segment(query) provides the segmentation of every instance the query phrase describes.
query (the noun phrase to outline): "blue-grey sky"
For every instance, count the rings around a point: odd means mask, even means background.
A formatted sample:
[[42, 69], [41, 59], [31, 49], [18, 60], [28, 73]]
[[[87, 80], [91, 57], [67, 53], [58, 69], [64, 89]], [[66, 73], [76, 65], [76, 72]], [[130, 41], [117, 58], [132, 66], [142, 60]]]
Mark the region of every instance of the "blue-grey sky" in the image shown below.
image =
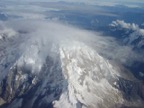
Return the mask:
[[144, 0], [2, 0], [5, 1], [39, 1], [52, 2], [62, 1], [69, 2], [85, 2], [90, 3], [103, 2], [130, 2], [128, 3], [137, 2], [143, 2], [144, 4]]
[[26, 2], [57, 2], [62, 1], [66, 2], [79, 3], [89, 4], [93, 5], [108, 6], [123, 5], [130, 7], [143, 7], [144, 1], [144, 0], [0, 0], [1, 1], [16, 1], [20, 2], [20, 1], [24, 2], [28, 1]]

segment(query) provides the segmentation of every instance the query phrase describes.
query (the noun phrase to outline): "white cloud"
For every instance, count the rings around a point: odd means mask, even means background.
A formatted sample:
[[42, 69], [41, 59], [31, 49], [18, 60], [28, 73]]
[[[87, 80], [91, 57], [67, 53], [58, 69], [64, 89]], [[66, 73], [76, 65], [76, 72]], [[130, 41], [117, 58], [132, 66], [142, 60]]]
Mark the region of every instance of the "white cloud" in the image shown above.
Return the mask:
[[141, 61], [141, 55], [133, 51], [132, 47], [128, 46], [123, 46], [119, 45], [115, 39], [111, 37], [103, 36], [99, 33], [89, 31], [70, 26], [71, 25], [66, 25], [59, 22], [55, 22], [43, 20], [16, 20], [12, 21], [13, 20], [6, 22], [6, 25], [15, 30], [16, 31], [25, 31], [26, 33], [27, 34], [23, 34], [23, 38], [28, 38], [28, 40], [24, 41], [19, 45], [17, 46], [21, 46], [21, 51], [19, 52], [23, 52], [22, 59], [21, 57], [20, 62], [23, 61], [27, 61], [32, 67], [33, 63], [38, 65], [34, 65], [33, 69], [36, 70], [40, 70], [38, 69], [40, 65], [44, 62], [47, 55], [51, 56], [55, 58], [55, 51], [50, 50], [51, 47], [53, 47], [53, 44], [57, 44], [57, 45], [64, 41], [68, 41], [66, 45], [70, 45], [72, 41], [78, 41], [83, 43], [91, 47], [92, 48], [101, 55], [112, 60], [120, 62], [124, 64], [130, 65], [133, 61], [137, 60]]
[[[38, 70], [42, 67], [37, 67], [39, 66], [43, 63], [46, 57], [49, 50], [47, 49], [49, 45], [49, 43], [54, 42], [52, 43], [58, 44], [62, 41], [68, 39], [70, 44], [72, 40], [75, 41], [79, 41], [85, 43], [85, 44], [90, 46], [94, 49], [100, 54], [107, 58], [126, 64], [130, 65], [130, 63], [136, 60], [140, 60], [141, 62], [141, 54], [139, 54], [133, 51], [132, 47], [128, 46], [123, 46], [119, 45], [115, 39], [111, 37], [103, 36], [99, 33], [84, 30], [76, 27], [72, 27], [71, 25], [66, 25], [59, 22], [52, 22], [51, 20], [47, 21], [45, 20], [45, 16], [43, 12], [51, 9], [43, 7], [29, 5], [28, 4], [29, 8], [23, 8], [28, 5], [24, 5], [18, 5], [18, 7], [13, 7], [16, 5], [9, 6], [9, 5], [5, 8], [3, 8], [4, 12], [8, 14], [8, 15], [12, 15], [21, 16], [22, 18], [7, 21], [5, 24], [8, 27], [4, 29], [7, 30], [12, 34], [9, 35], [16, 35], [11, 33], [17, 33], [17, 31], [21, 31], [26, 33], [20, 34], [19, 35], [29, 39], [23, 39], [26, 40], [21, 43], [18, 43], [20, 47], [21, 51], [19, 52], [23, 52], [24, 55], [21, 55], [20, 64], [27, 61], [28, 62], [24, 65], [30, 64], [32, 69], [37, 70]], [[115, 27], [118, 26], [125, 29], [130, 29], [138, 31], [138, 29], [140, 34], [144, 31], [139, 29], [138, 25], [134, 24], [126, 23], [123, 21], [117, 20], [110, 25]], [[55, 54], [53, 54], [49, 53], [51, 56]], [[140, 45], [143, 44], [141, 41]], [[15, 32], [11, 32], [11, 30], [13, 31]], [[71, 8], [74, 9], [75, 7]], [[56, 19], [58, 19], [57, 16]], [[38, 52], [43, 52], [41, 53]]]
[[4, 22], [0, 22], [0, 40], [10, 39], [11, 38], [17, 36], [17, 32], [11, 28], [7, 27], [2, 23]]
[[127, 23], [122, 20], [115, 20], [117, 21], [113, 21], [110, 25], [110, 26], [115, 27], [119, 29], [124, 29], [135, 30], [139, 29], [139, 26], [138, 25], [133, 23], [131, 24], [132, 23]]
[[128, 35], [124, 38], [124, 40], [127, 44], [132, 45], [132, 43], [138, 39], [140, 39], [136, 46], [136, 47], [141, 48], [143, 45], [144, 47], [144, 42], [143, 44], [144, 40], [144, 29], [140, 28], [137, 24], [134, 23], [130, 24], [132, 23], [127, 23], [122, 20], [115, 20], [117, 21], [113, 21], [110, 25], [111, 28], [112, 26], [112, 29], [117, 30], [125, 30]]

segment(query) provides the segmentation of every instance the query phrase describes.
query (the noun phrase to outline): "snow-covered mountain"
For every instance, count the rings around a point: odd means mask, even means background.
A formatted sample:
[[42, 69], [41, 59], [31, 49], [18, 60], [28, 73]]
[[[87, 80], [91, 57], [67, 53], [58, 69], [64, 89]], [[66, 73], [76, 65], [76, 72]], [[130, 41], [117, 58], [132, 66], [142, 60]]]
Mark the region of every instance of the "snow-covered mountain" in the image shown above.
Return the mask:
[[[67, 108], [112, 108], [135, 107], [142, 108], [144, 104], [144, 86], [142, 82], [138, 80], [126, 69], [121, 65], [107, 59], [100, 54], [98, 50], [105, 48], [105, 45], [108, 40], [104, 41], [105, 38], [95, 36], [96, 35], [83, 30], [77, 29], [56, 23], [40, 22], [34, 22], [33, 24], [26, 22], [21, 24], [17, 24], [17, 27], [12, 26], [15, 30], [17, 36], [13, 36], [13, 37], [0, 43], [0, 72], [0, 108]], [[98, 43], [92, 43], [96, 45], [93, 47], [88, 43], [92, 42], [93, 37], [90, 37], [94, 35]], [[14, 25], [13, 23], [8, 25]], [[33, 28], [29, 29], [28, 27]], [[29, 27], [33, 25], [33, 27]]]
[[[27, 56], [27, 53], [18, 59], [16, 63], [14, 63], [9, 71], [8, 75], [1, 82], [1, 88], [0, 86], [1, 94], [1, 105], [7, 103], [6, 107], [9, 108], [38, 108], [52, 106], [59, 108], [65, 107], [70, 108], [79, 108], [83, 107], [90, 108], [105, 108], [120, 107], [124, 105], [133, 106], [139, 106], [143, 105], [143, 102], [141, 96], [144, 96], [136, 93], [136, 91], [140, 90], [140, 94], [144, 92], [140, 88], [142, 85], [132, 77], [126, 74], [122, 74], [122, 72], [127, 70], [119, 70], [118, 68], [105, 59], [92, 49], [82, 43], [78, 42], [71, 42], [71, 45], [67, 46], [65, 42], [60, 45], [51, 45], [51, 51], [54, 57], [48, 54], [46, 57], [46, 61], [39, 68], [39, 58]], [[34, 51], [34, 56], [38, 54], [40, 50], [35, 52]], [[140, 86], [135, 86], [137, 84]], [[131, 94], [129, 97], [129, 93]], [[30, 49], [33, 50], [33, 48]]]

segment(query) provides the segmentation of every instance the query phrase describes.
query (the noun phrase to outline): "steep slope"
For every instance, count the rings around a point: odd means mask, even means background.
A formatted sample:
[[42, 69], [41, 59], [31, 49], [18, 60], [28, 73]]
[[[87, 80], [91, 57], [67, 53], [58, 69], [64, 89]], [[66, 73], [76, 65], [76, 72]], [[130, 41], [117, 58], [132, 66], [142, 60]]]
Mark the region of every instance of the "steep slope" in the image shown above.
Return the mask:
[[[17, 24], [17, 27], [13, 27], [17, 35], [17, 36], [6, 40], [2, 40], [0, 44], [1, 51], [0, 52], [0, 92], [0, 108], [63, 108], [61, 107], [68, 108], [111, 108], [134, 107], [142, 107], [144, 102], [144, 94], [143, 90], [144, 88], [143, 84], [139, 80], [135, 79], [132, 74], [121, 65], [109, 60], [102, 56], [100, 52], [106, 48], [108, 50], [109, 44], [113, 43], [114, 40], [109, 40], [109, 38], [98, 36], [94, 33], [63, 25], [58, 23], [46, 22], [47, 21], [37, 22], [37, 20], [32, 22], [30, 21], [25, 21], [25, 23], [21, 23]], [[8, 25], [14, 25], [18, 22], [15, 21]], [[117, 45], [118, 44], [113, 44], [109, 46]]]
[[[131, 76], [125, 79], [127, 74], [121, 74], [121, 71], [115, 66], [114, 68], [109, 61], [105, 59], [97, 53], [92, 49], [83, 43], [79, 42], [73, 42], [69, 43], [69, 41], [64, 41], [58, 45], [52, 44], [51, 49], [49, 53], [46, 57], [46, 61], [42, 65], [41, 69], [39, 71], [37, 65], [39, 61], [31, 56], [27, 61], [27, 53], [18, 60], [12, 67], [9, 73], [6, 78], [2, 80], [0, 88], [1, 104], [7, 103], [0, 107], [13, 108], [39, 108], [54, 107], [59, 108], [63, 107], [67, 108], [82, 108], [80, 107], [89, 108], [107, 108], [120, 107], [124, 105], [140, 107], [143, 103], [142, 98], [143, 95], [137, 94], [139, 89], [141, 94], [142, 92], [140, 88], [141, 84]], [[132, 92], [131, 96], [127, 99], [127, 91]], [[133, 83], [139, 84], [139, 86], [135, 86]], [[35, 56], [39, 51], [36, 53], [35, 51]], [[39, 72], [33, 72], [34, 70]]]

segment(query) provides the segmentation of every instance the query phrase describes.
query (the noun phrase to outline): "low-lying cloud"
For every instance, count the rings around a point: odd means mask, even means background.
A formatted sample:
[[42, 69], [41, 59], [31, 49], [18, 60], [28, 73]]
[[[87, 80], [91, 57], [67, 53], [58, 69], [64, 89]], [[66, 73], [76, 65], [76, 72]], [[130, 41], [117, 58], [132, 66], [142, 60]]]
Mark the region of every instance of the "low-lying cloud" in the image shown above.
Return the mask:
[[35, 72], [37, 69], [37, 71], [41, 69], [43, 63], [44, 63], [47, 56], [52, 56], [50, 57], [56, 58], [57, 57], [58, 49], [62, 43], [66, 41], [67, 42], [67, 46], [69, 45], [73, 45], [73, 42], [76, 41], [82, 43], [89, 46], [105, 58], [122, 63], [122, 64], [131, 65], [132, 62], [137, 60], [141, 61], [142, 59], [141, 60], [142, 55], [137, 53], [133, 51], [132, 47], [128, 46], [123, 46], [119, 45], [115, 39], [111, 37], [103, 36], [99, 33], [86, 30], [69, 25], [58, 22], [49, 21], [45, 20], [11, 20], [11, 21], [4, 22], [6, 26], [14, 30], [19, 36], [19, 38], [15, 38], [17, 42], [20, 40], [18, 39], [24, 40], [20, 43], [17, 43], [16, 43], [19, 50], [17, 51], [23, 52], [21, 56], [17, 61], [20, 66], [24, 65], [26, 66], [30, 66], [29, 68]]
[[0, 39], [1, 41], [7, 39], [17, 36], [17, 32], [11, 28], [7, 27], [2, 23], [4, 22], [0, 22]]
[[[126, 23], [125, 21], [121, 20], [115, 20], [117, 21], [113, 21], [110, 25], [114, 30], [124, 30], [125, 32], [125, 34], [127, 34], [124, 38], [124, 40], [127, 44], [132, 45], [134, 43], [135, 43], [137, 44], [135, 46], [138, 48], [140, 48], [144, 46], [144, 29], [140, 28], [139, 25], [138, 25], [134, 23], [130, 24], [132, 23]], [[137, 40], [139, 42], [136, 43], [136, 42]]]

